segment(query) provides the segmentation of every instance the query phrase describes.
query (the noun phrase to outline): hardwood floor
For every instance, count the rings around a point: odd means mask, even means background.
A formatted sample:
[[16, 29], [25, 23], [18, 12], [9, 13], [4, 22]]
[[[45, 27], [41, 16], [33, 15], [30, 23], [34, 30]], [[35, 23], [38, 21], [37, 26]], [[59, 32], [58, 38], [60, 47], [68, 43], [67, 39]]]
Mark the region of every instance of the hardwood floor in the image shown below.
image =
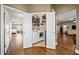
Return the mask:
[[58, 35], [58, 40], [57, 38], [58, 42], [57, 46], [55, 50], [53, 49], [48, 49], [44, 47], [34, 46], [32, 48], [24, 49], [22, 47], [22, 38], [18, 38], [23, 36], [20, 34], [16, 35], [18, 36], [17, 39], [15, 34], [14, 34], [10, 42], [10, 45], [7, 52], [7, 55], [74, 55], [75, 54], [74, 51], [75, 46], [74, 43], [73, 36], [63, 35]]
[[46, 45], [45, 44], [45, 40], [44, 40], [37, 42], [31, 45], [34, 46], [45, 47]]
[[16, 55], [23, 54], [23, 47], [22, 38], [22, 34], [18, 33], [16, 36], [16, 34], [12, 34], [12, 37], [9, 44], [9, 47], [6, 54], [12, 55]]

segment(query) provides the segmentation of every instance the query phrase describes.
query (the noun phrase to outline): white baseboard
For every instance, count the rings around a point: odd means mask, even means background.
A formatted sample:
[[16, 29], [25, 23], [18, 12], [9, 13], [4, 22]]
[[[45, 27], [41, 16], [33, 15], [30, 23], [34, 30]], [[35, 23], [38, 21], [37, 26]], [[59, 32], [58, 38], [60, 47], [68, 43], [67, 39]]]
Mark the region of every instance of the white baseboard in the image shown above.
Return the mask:
[[79, 54], [79, 49], [75, 49], [75, 53]]

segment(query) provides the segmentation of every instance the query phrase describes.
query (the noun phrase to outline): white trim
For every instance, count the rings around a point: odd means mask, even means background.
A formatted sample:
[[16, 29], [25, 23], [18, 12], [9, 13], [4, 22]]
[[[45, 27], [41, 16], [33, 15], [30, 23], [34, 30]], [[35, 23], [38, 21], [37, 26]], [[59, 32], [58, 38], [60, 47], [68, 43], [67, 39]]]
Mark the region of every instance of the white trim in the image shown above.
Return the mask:
[[8, 6], [4, 5], [2, 5], [2, 6], [11, 10], [16, 11], [22, 13], [28, 13], [23, 11], [22, 11], [18, 9]]
[[1, 4], [1, 55], [5, 54], [4, 53], [4, 26], [3, 22], [4, 22], [3, 18], [3, 14], [4, 10], [3, 11], [3, 6]]
[[53, 12], [39, 12], [29, 13], [32, 14], [42, 14], [53, 13], [54, 12], [55, 14], [55, 11], [51, 11]]
[[[0, 33], [1, 31], [1, 4], [0, 6]], [[2, 41], [0, 40], [0, 56], [1, 54], [1, 42]], [[0, 37], [0, 38], [1, 39], [1, 36]], [[1, 33], [0, 34], [1, 35]]]
[[75, 49], [75, 53], [79, 54], [79, 50], [77, 49]]

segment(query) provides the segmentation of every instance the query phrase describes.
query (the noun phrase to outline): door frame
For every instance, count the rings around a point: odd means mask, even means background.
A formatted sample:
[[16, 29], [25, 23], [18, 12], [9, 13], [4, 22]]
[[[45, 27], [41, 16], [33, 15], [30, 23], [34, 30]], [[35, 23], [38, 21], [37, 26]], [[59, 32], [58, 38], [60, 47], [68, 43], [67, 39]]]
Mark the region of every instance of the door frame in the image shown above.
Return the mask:
[[[56, 26], [57, 22], [56, 19], [56, 15], [55, 18], [55, 42], [56, 40], [55, 45], [57, 45], [57, 35], [56, 32], [57, 34], [56, 30]], [[32, 14], [45, 14], [51, 13], [55, 13], [55, 11], [50, 11], [52, 12], [39, 12], [29, 13]], [[45, 48], [47, 48], [46, 43], [47, 43], [47, 39], [45, 41]], [[46, 32], [47, 30], [47, 18], [46, 20]], [[56, 49], [56, 47], [55, 47], [51, 49]], [[33, 34], [33, 29], [32, 32]], [[47, 38], [47, 34], [46, 37]], [[48, 15], [46, 15], [46, 16], [47, 16]], [[33, 36], [33, 35], [32, 34], [32, 36]]]
[[26, 14], [27, 12], [22, 11], [18, 9], [13, 8], [2, 4], [1, 7], [1, 55], [2, 55], [6, 54], [4, 53], [5, 49], [4, 50], [5, 41], [5, 37], [4, 39], [5, 33], [4, 35], [5, 32], [5, 30], [4, 27], [5, 29], [4, 24], [4, 15], [3, 17], [4, 13], [5, 10], [3, 9], [7, 8], [13, 11], [15, 11], [21, 13]]
[[[32, 16], [33, 14], [43, 14], [44, 15], [44, 14], [47, 14], [48, 12], [34, 12], [34, 13], [30, 13]], [[45, 39], [45, 48], [46, 48], [46, 42], [47, 42], [47, 39]], [[33, 36], [33, 29], [32, 29], [32, 36]], [[32, 40], [32, 47], [33, 47], [33, 40]], [[45, 27], [48, 27], [45, 25]], [[39, 42], [34, 43], [35, 44]], [[33, 25], [33, 22], [32, 22]], [[46, 15], [46, 16], [48, 16]], [[45, 28], [46, 29], [46, 28]], [[44, 35], [45, 36], [45, 35]], [[33, 38], [32, 39], [33, 39]]]

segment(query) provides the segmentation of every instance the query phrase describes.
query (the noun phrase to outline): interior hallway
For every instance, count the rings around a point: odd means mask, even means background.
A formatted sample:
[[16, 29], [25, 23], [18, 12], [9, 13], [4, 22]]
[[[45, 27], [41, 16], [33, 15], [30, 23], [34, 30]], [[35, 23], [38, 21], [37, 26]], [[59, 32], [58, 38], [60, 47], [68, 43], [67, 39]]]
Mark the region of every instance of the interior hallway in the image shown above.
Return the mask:
[[12, 34], [12, 37], [9, 44], [9, 47], [6, 54], [12, 55], [16, 55], [23, 54], [23, 43], [21, 42], [23, 42], [22, 38], [22, 34], [18, 33], [16, 34]]
[[22, 37], [21, 39], [22, 35], [20, 34], [18, 34], [17, 37], [17, 39], [14, 33], [13, 36], [10, 42], [10, 44], [7, 54], [10, 55], [71, 55], [76, 54], [74, 52], [75, 44], [74, 46], [73, 36], [63, 35], [58, 35], [58, 44], [56, 49], [55, 50], [51, 49], [48, 49], [44, 47], [34, 46], [31, 48], [23, 49], [22, 46]]

